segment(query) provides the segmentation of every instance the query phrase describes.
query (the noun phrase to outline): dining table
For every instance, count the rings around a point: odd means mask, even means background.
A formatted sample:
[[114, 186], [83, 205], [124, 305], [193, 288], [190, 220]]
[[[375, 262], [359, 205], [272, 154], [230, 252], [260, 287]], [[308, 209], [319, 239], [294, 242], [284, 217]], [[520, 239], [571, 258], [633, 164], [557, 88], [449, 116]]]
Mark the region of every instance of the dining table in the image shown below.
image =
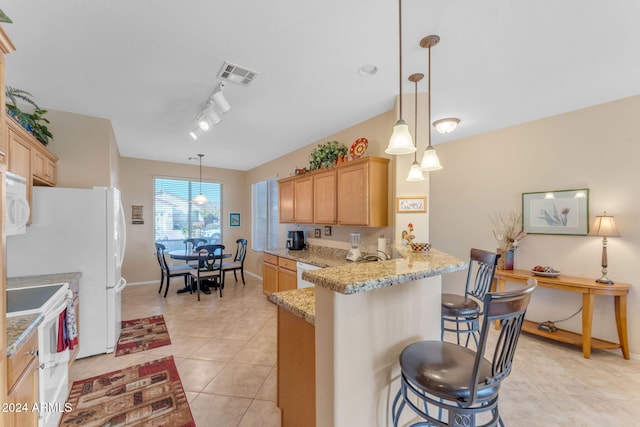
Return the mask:
[[[209, 256], [209, 253], [207, 252], [202, 253], [193, 251], [189, 249], [180, 249], [167, 252], [171, 259], [183, 260], [188, 261], [197, 261], [201, 267]], [[223, 253], [220, 255], [215, 255], [215, 259], [226, 259], [232, 257], [232, 253]], [[189, 284], [183, 288], [177, 291], [180, 293], [189, 292], [191, 289]]]

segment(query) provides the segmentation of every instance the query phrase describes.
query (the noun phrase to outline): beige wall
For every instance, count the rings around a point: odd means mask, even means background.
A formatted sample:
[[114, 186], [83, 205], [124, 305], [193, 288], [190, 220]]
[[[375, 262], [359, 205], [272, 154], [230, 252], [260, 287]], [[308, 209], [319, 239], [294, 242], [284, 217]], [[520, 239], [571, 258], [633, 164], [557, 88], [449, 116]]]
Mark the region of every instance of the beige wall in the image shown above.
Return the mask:
[[59, 157], [58, 168], [58, 187], [68, 187], [89, 188], [95, 186], [110, 186], [119, 187], [118, 177], [119, 161], [119, 154], [114, 134], [110, 120], [55, 110], [49, 110], [46, 117], [51, 121], [49, 128], [54, 137], [47, 148]]
[[[590, 188], [589, 223], [605, 210], [614, 216], [622, 237], [608, 239], [609, 276], [615, 281], [634, 284], [629, 296], [629, 332], [631, 352], [640, 355], [640, 312], [635, 309], [640, 303], [637, 263], [640, 258], [640, 169], [637, 164], [640, 157], [640, 95], [617, 101], [460, 140], [439, 144], [437, 149], [445, 169], [431, 174], [431, 242], [441, 250], [466, 259], [472, 246], [492, 250], [498, 246], [492, 235], [489, 217], [496, 212], [521, 211], [521, 193], [565, 189]], [[601, 238], [584, 236], [528, 235], [522, 241], [516, 255], [516, 269], [529, 269], [536, 265], [550, 265], [566, 274], [596, 279], [600, 276]], [[538, 321], [562, 319], [574, 313], [581, 305], [580, 294], [538, 288], [529, 309], [528, 317]], [[611, 297], [597, 297], [594, 315], [593, 336], [618, 342]], [[443, 276], [444, 290], [463, 292], [463, 273]], [[559, 327], [576, 331], [581, 329], [579, 315], [568, 321], [560, 323]]]
[[[155, 257], [153, 221], [153, 177], [169, 177], [198, 179], [199, 173], [197, 162], [192, 165], [162, 162], [122, 157], [120, 161], [120, 176], [122, 199], [127, 227], [127, 244], [122, 273], [129, 283], [141, 283], [160, 280], [159, 266]], [[250, 238], [250, 197], [246, 195], [245, 172], [225, 169], [202, 167], [202, 180], [222, 183], [222, 225], [223, 243], [231, 253], [235, 250], [235, 240], [239, 238]], [[144, 225], [131, 225], [131, 205], [142, 205]], [[229, 212], [241, 212], [241, 227], [228, 227]], [[172, 288], [177, 289], [174, 281]]]

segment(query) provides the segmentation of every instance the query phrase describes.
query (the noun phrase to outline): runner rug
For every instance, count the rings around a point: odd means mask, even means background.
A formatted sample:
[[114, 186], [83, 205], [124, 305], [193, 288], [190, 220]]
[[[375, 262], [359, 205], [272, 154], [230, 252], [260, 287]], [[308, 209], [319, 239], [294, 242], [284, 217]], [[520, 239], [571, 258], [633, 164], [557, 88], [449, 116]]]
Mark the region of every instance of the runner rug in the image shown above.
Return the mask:
[[98, 376], [73, 382], [67, 404], [71, 405], [71, 411], [63, 413], [60, 426], [121, 426], [158, 427], [162, 426], [181, 427], [196, 427], [173, 357], [168, 357], [115, 371]]
[[172, 344], [171, 343], [163, 315], [159, 315], [141, 319], [122, 321], [122, 328], [116, 348], [116, 357]]

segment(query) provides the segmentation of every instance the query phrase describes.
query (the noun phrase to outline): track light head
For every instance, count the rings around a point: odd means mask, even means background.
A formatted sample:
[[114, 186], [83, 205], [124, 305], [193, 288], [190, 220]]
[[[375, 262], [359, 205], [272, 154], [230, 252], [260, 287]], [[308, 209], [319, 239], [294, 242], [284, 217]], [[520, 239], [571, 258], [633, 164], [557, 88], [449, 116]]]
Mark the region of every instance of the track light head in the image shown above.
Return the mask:
[[231, 108], [223, 93], [224, 84], [222, 82], [218, 87], [218, 88], [211, 97], [211, 101], [215, 104], [222, 113], [228, 112]]

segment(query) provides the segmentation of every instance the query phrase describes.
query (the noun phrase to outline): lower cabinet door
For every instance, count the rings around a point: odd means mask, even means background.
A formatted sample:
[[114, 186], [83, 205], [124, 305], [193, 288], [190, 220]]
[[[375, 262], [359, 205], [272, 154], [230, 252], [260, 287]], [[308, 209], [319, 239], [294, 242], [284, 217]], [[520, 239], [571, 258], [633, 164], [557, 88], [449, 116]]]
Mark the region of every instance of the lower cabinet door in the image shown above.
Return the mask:
[[10, 402], [14, 404], [13, 417], [13, 427], [37, 427], [38, 423], [38, 411], [33, 410], [33, 406], [38, 400], [38, 365], [36, 360], [25, 370], [25, 373], [15, 385], [11, 391], [9, 397]]

